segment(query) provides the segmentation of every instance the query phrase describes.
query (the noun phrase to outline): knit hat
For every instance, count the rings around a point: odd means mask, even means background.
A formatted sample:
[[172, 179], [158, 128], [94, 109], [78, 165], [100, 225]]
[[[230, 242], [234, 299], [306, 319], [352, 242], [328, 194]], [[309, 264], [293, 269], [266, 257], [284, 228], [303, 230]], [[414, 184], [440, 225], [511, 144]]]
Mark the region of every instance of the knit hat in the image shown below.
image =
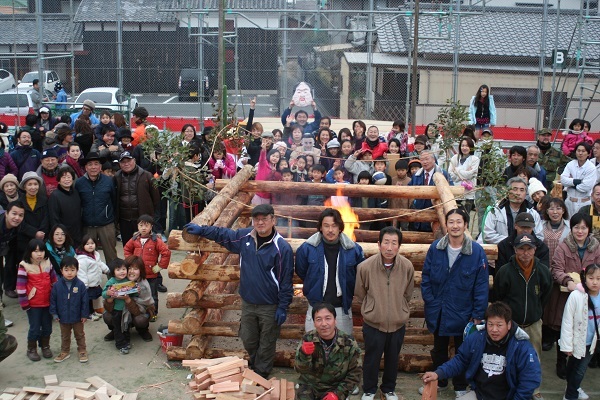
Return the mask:
[[426, 136], [424, 135], [418, 135], [415, 139], [415, 144], [418, 143], [419, 143], [423, 145], [427, 145], [428, 140]]
[[273, 146], [273, 148], [278, 149], [281, 147], [287, 149], [287, 144], [283, 141], [277, 141]]
[[541, 182], [537, 178], [533, 177], [529, 179], [528, 192], [528, 193], [530, 197], [532, 197], [534, 193], [538, 192], [539, 191], [543, 191], [545, 195], [547, 192], [547, 190]]
[[92, 111], [94, 111], [96, 106], [94, 102], [92, 100], [86, 99], [85, 101], [84, 99], [83, 105], [88, 107], [91, 108]]
[[19, 184], [17, 177], [15, 175], [8, 173], [10, 174], [6, 174], [0, 181], [0, 190], [4, 190], [4, 185], [9, 182], [10, 182], [14, 183], [18, 188]]
[[42, 160], [46, 158], [55, 157], [53, 158], [58, 158], [58, 156], [55, 150], [51, 148], [43, 151], [41, 156], [40, 159]]
[[43, 182], [42, 178], [38, 176], [36, 172], [31, 171], [27, 171], [23, 176], [21, 182], [19, 186], [22, 190], [25, 190], [25, 185], [27, 181], [33, 179], [37, 180], [40, 186], [42, 186]]
[[335, 137], [328, 142], [327, 143], [326, 147], [327, 149], [334, 148], [338, 148], [340, 147], [340, 143], [339, 142]]

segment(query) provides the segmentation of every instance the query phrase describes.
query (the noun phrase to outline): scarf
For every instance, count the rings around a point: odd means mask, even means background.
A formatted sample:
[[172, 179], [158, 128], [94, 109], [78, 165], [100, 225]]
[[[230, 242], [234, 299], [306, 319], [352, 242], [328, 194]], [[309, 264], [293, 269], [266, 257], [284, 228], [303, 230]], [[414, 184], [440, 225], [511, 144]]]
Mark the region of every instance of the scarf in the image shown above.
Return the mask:
[[79, 164], [78, 160], [73, 159], [71, 156], [67, 155], [65, 161], [75, 172], [77, 176], [78, 177], [82, 177], [84, 174], [84, 172], [80, 164]]
[[544, 154], [548, 149], [550, 149], [552, 145], [551, 144], [550, 142], [546, 143], [542, 143], [538, 140], [536, 143], [536, 144]]
[[43, 175], [45, 175], [49, 177], [53, 177], [56, 176], [57, 172], [58, 172], [58, 168], [53, 169], [55, 170], [50, 170], [46, 169], [43, 167], [41, 167], [41, 171]]
[[371, 140], [367, 138], [366, 137], [365, 141], [369, 147], [369, 148], [373, 149], [380, 143], [379, 139], [373, 140]]
[[528, 265], [524, 265], [519, 261], [517, 257], [515, 257], [515, 259], [521, 270], [524, 276], [526, 281], [528, 282], [533, 270], [534, 260], [533, 258]]

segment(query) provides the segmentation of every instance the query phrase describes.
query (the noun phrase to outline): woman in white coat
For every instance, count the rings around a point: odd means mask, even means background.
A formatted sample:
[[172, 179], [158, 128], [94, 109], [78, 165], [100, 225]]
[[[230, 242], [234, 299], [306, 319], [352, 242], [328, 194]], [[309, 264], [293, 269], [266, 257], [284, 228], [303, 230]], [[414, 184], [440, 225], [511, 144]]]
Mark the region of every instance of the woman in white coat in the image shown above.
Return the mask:
[[569, 162], [566, 166], [560, 180], [564, 190], [568, 193], [565, 202], [569, 215], [573, 215], [578, 212], [581, 207], [591, 204], [591, 193], [597, 179], [596, 168], [589, 159], [592, 149], [590, 144], [586, 142], [581, 142], [576, 145], [575, 151], [576, 159]]
[[457, 202], [462, 205], [469, 214], [474, 207], [475, 192], [469, 192], [477, 187], [477, 175], [480, 159], [474, 155], [475, 149], [475, 143], [470, 137], [462, 137], [459, 143], [459, 152], [452, 157], [448, 168], [448, 172], [453, 181], [455, 186], [463, 186], [465, 189], [464, 199]]

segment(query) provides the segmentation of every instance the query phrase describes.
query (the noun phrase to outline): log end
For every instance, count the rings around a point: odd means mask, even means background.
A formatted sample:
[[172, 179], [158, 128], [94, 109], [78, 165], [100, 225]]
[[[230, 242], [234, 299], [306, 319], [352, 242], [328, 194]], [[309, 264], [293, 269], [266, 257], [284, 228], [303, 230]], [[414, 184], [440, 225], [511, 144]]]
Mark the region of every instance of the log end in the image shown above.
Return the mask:
[[182, 236], [183, 240], [189, 243], [196, 243], [200, 241], [201, 237], [196, 235], [191, 234], [187, 232], [187, 228], [184, 228], [181, 233], [181, 238]]

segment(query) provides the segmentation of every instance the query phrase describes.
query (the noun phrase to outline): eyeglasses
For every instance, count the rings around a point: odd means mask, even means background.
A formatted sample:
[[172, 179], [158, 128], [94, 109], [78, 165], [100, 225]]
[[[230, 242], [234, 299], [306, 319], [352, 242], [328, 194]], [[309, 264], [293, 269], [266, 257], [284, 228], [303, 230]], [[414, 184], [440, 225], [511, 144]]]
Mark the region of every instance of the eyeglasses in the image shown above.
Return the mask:
[[92, 109], [86, 106], [85, 107], [84, 105], [83, 110], [88, 111], [92, 111]]

